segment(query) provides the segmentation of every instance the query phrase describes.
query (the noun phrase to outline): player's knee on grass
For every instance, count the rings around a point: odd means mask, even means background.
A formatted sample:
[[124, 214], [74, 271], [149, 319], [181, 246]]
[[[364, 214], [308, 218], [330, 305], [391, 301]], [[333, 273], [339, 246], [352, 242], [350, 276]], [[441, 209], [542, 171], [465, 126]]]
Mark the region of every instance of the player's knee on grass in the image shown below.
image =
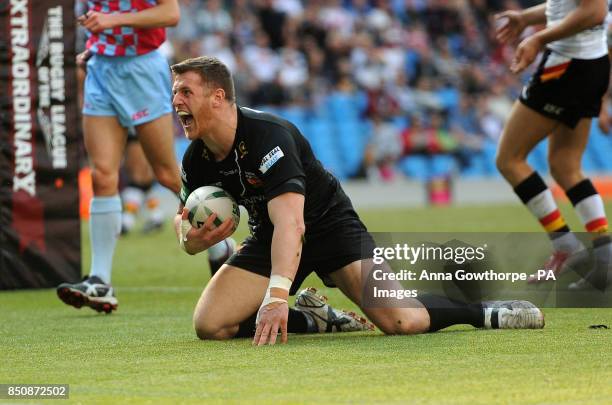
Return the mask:
[[194, 319], [194, 326], [196, 334], [200, 340], [224, 340], [231, 339], [237, 332], [240, 326], [228, 327], [223, 327], [219, 326], [209, 323], [202, 319]]
[[238, 325], [229, 327], [223, 324], [221, 318], [213, 313], [211, 313], [204, 308], [198, 305], [193, 316], [193, 323], [196, 334], [201, 340], [224, 340], [232, 338], [238, 331], [239, 327]]

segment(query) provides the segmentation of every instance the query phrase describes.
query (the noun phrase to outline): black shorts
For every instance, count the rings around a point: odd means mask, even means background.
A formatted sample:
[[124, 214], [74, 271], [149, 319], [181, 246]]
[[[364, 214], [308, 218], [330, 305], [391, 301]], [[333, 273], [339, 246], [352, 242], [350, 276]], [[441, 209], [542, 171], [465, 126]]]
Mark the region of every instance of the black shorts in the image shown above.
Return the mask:
[[[300, 263], [290, 291], [291, 295], [295, 294], [306, 277], [314, 271], [327, 287], [335, 287], [328, 275], [355, 261], [363, 259], [371, 258], [375, 243], [349, 201], [348, 204], [342, 203], [331, 208], [320, 221], [323, 226], [316, 227], [311, 231], [307, 230]], [[228, 259], [227, 264], [267, 277], [271, 275], [271, 241], [261, 241], [256, 238], [248, 237], [240, 249]]]
[[592, 60], [576, 59], [569, 58], [547, 49], [543, 55], [537, 70], [523, 90], [519, 98], [523, 104], [548, 117], [561, 122], [574, 129], [581, 118], [598, 116], [600, 111], [602, 98], [608, 87], [610, 72], [610, 63], [607, 55]]

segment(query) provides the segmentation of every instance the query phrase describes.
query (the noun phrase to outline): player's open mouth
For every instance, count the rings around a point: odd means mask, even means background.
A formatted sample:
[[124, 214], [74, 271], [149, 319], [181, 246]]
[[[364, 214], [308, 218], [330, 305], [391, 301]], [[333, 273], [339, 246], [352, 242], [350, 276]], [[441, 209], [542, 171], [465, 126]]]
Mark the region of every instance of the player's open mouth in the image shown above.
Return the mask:
[[177, 113], [182, 124], [184, 128], [188, 128], [192, 125], [194, 120], [192, 115], [185, 111], [178, 111]]

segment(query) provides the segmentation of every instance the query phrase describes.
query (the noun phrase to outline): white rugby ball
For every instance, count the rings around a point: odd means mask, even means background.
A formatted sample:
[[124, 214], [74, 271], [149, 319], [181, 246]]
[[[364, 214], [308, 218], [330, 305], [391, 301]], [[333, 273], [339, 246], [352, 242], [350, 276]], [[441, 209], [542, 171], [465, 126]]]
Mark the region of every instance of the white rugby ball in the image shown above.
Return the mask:
[[188, 197], [185, 206], [188, 211], [188, 218], [191, 224], [196, 228], [201, 228], [212, 213], [216, 213], [217, 217], [214, 221], [215, 228], [219, 226], [228, 218], [233, 218], [233, 225], [232, 233], [238, 227], [240, 219], [240, 213], [238, 205], [231, 195], [221, 188], [214, 186], [203, 186], [193, 191]]

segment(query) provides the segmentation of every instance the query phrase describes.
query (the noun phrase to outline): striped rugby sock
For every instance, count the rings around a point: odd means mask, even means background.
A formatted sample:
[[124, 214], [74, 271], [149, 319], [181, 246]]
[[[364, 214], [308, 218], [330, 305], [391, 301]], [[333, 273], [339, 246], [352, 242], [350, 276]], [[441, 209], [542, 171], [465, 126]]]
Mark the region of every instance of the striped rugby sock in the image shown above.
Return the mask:
[[578, 216], [588, 232], [593, 235], [593, 242], [595, 246], [607, 243], [610, 241], [608, 234], [608, 222], [606, 216], [602, 199], [589, 179], [586, 178], [565, 192], [572, 203]]
[[514, 188], [514, 191], [529, 210], [539, 221], [548, 234], [556, 251], [572, 252], [577, 250], [581, 247], [580, 243], [570, 230], [559, 210], [550, 190], [538, 173], [534, 172]]

